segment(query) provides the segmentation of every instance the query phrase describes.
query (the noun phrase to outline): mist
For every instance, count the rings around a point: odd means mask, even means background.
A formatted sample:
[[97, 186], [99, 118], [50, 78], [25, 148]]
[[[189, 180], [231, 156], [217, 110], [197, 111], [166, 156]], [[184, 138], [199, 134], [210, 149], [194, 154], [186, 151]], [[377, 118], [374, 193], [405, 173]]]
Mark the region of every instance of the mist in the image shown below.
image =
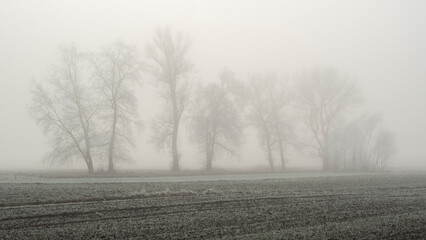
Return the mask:
[[284, 0], [237, 0], [231, 1], [177, 0], [74, 0], [0, 0], [0, 239], [338, 239], [426, 239], [426, 127], [426, 1]]
[[[158, 28], [169, 28], [173, 33], [181, 31], [188, 35], [191, 46], [186, 58], [193, 64], [189, 78], [196, 93], [199, 86], [219, 82], [219, 75], [224, 68], [229, 69], [241, 84], [249, 84], [254, 75], [272, 73], [279, 82], [285, 81], [289, 83], [289, 89], [296, 89], [301, 74], [319, 68], [331, 66], [341, 76], [350, 79], [359, 89], [363, 101], [347, 114], [358, 117], [363, 113], [380, 114], [383, 126], [394, 134], [396, 149], [389, 162], [389, 169], [426, 169], [426, 153], [423, 145], [426, 141], [426, 129], [421, 126], [426, 120], [426, 67], [426, 20], [424, 16], [426, 5], [423, 1], [372, 1], [368, 2], [342, 1], [216, 1], [71, 1], [1, 1], [0, 6], [0, 110], [0, 170], [60, 168], [72, 168], [85, 169], [84, 163], [76, 157], [72, 163], [51, 165], [42, 160], [51, 147], [41, 128], [31, 117], [28, 110], [32, 102], [30, 88], [32, 79], [44, 84], [53, 66], [58, 64], [60, 57], [59, 47], [74, 44], [81, 52], [99, 52], [118, 40], [136, 48], [142, 64], [150, 64], [145, 47], [152, 41]], [[158, 150], [152, 141], [153, 131], [152, 125], [165, 108], [160, 86], [154, 75], [143, 66], [141, 71], [140, 82], [132, 88], [137, 99], [137, 111], [143, 127], [134, 132], [134, 147], [127, 151], [133, 161], [118, 163], [117, 169], [171, 169], [171, 159], [169, 150]], [[269, 168], [267, 156], [253, 124], [247, 123], [244, 128], [240, 145], [236, 154], [223, 153], [214, 158], [213, 168], [228, 169], [238, 169]], [[179, 131], [180, 169], [203, 169], [205, 165], [205, 155], [191, 139], [190, 121], [183, 121]], [[322, 165], [321, 159], [311, 154], [305, 149], [291, 149], [286, 152], [286, 168], [320, 169]], [[106, 160], [95, 161], [95, 170], [107, 168]], [[279, 155], [274, 155], [275, 162], [279, 167]], [[248, 121], [248, 115], [241, 115], [242, 121]], [[302, 120], [295, 118], [293, 122], [299, 124]]]

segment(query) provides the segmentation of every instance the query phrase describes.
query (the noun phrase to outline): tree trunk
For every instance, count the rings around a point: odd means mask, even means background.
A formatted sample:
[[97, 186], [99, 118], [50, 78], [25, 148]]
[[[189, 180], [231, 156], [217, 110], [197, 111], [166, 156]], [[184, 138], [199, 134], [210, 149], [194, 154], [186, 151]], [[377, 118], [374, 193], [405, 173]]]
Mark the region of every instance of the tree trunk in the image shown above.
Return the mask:
[[348, 165], [347, 160], [347, 154], [345, 149], [343, 152], [343, 169], [346, 170], [347, 170], [348, 166], [346, 165]]
[[329, 133], [327, 133], [325, 134], [324, 135], [324, 143], [322, 151], [323, 169], [323, 171], [327, 171], [331, 170], [329, 154], [328, 134]]
[[114, 154], [116, 129], [117, 117], [117, 109], [115, 105], [114, 110], [113, 120], [111, 136], [109, 149], [108, 156], [108, 172], [113, 172], [114, 170], [114, 164], [113, 159]]
[[323, 161], [323, 171], [327, 171], [330, 170], [330, 165], [329, 161], [328, 150], [326, 146], [323, 151], [322, 159]]
[[271, 147], [269, 145], [268, 148], [268, 158], [270, 169], [270, 170], [274, 170], [274, 165], [272, 155]]
[[[211, 145], [212, 144], [211, 142], [209, 129], [207, 129], [206, 134], [206, 140], [205, 138], [206, 143], [205, 148], [206, 146], [206, 171], [210, 171], [212, 168]], [[209, 126], [209, 122], [207, 122], [208, 127]]]
[[284, 154], [284, 150], [282, 145], [282, 141], [280, 139], [279, 144], [280, 156], [282, 167], [282, 169], [286, 169]]
[[112, 172], [114, 171], [113, 156], [113, 145], [115, 145], [111, 142], [109, 149], [108, 164], [108, 172]]
[[174, 79], [174, 84], [171, 85], [171, 95], [173, 107], [173, 125], [172, 146], [172, 153], [173, 157], [172, 164], [172, 171], [179, 171], [179, 161], [178, 142], [178, 132], [179, 128], [180, 116], [178, 115], [182, 114], [178, 112], [177, 100], [176, 93], [176, 83], [177, 79]]
[[89, 159], [88, 163], [87, 161], [88, 172], [89, 174], [93, 174], [94, 173], [94, 169], [92, 159]]
[[209, 153], [208, 155], [207, 153], [207, 158], [206, 171], [211, 171], [212, 169], [212, 163], [213, 157], [211, 153]]
[[177, 141], [178, 141], [178, 133], [179, 123], [179, 119], [177, 115], [177, 110], [175, 110], [174, 117], [174, 122], [172, 144], [172, 152], [173, 158], [172, 167], [172, 171], [179, 171], [179, 157]]
[[211, 171], [212, 169], [212, 164], [215, 154], [216, 137], [216, 133], [217, 129], [216, 121], [214, 121], [213, 126], [213, 130], [212, 128], [213, 133], [209, 134], [209, 156], [207, 160], [207, 164], [206, 169], [207, 171]]
[[269, 134], [267, 134], [266, 137], [266, 141], [268, 154], [268, 158], [270, 169], [270, 170], [274, 170], [274, 165], [272, 155], [272, 146], [271, 146]]
[[93, 174], [94, 172], [93, 161], [91, 155], [89, 151], [87, 151], [86, 154], [86, 162], [88, 170], [89, 175], [90, 174]]

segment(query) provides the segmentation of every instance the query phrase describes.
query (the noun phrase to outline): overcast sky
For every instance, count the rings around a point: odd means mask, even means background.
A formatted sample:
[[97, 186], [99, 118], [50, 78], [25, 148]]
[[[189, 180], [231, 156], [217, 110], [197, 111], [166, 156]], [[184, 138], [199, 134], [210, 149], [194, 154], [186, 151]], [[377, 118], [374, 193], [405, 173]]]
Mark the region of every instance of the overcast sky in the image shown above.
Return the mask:
[[[225, 66], [233, 70], [239, 79], [244, 80], [250, 73], [262, 71], [275, 71], [278, 76], [292, 76], [303, 70], [318, 66], [332, 66], [356, 80], [363, 89], [367, 111], [382, 113], [386, 126], [396, 133], [398, 152], [394, 159], [393, 166], [421, 167], [426, 168], [426, 60], [426, 1], [259, 1], [104, 1], [57, 1], [33, 1], [1, 0], [0, 5], [0, 169], [33, 168], [45, 168], [41, 160], [47, 149], [47, 142], [40, 129], [28, 115], [28, 106], [30, 102], [29, 85], [31, 78], [43, 81], [51, 65], [57, 61], [58, 45], [73, 42], [83, 50], [95, 50], [118, 39], [138, 47], [142, 55], [145, 44], [152, 39], [155, 28], [167, 25], [187, 32], [193, 40], [193, 47], [190, 56], [196, 67], [198, 81], [214, 81], [219, 71]], [[145, 76], [143, 88], [139, 92], [140, 114], [146, 126], [140, 135], [135, 152], [135, 167], [148, 168], [164, 168], [169, 166], [170, 159], [165, 154], [159, 155], [149, 143], [150, 122], [158, 111], [152, 107], [152, 102], [158, 103], [158, 96], [149, 76]], [[267, 164], [254, 136], [250, 136], [247, 145], [257, 147], [246, 149], [239, 159], [219, 161], [220, 166], [251, 166]], [[200, 166], [202, 157], [189, 148], [182, 158], [183, 167]], [[290, 159], [289, 166], [299, 166], [300, 162]], [[319, 159], [309, 163], [320, 165]]]

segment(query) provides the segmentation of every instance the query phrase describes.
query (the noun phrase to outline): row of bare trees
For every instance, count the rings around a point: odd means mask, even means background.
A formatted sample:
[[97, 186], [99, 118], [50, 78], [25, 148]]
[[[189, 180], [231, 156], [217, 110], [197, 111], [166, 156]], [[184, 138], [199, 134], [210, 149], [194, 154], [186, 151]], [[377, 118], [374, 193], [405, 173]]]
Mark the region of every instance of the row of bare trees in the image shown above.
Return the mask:
[[193, 65], [188, 56], [191, 45], [189, 37], [181, 32], [174, 34], [169, 27], [157, 30], [153, 39], [145, 48], [146, 60], [143, 65], [136, 48], [117, 42], [96, 52], [82, 53], [73, 45], [61, 48], [59, 65], [53, 67], [46, 84], [34, 83], [31, 90], [33, 99], [30, 112], [51, 139], [51, 150], [47, 157], [56, 162], [64, 162], [77, 158], [84, 159], [90, 174], [94, 171], [94, 159], [108, 160], [108, 171], [113, 171], [115, 162], [130, 160], [130, 149], [133, 145], [133, 132], [139, 125], [135, 87], [141, 80], [142, 70], [150, 72], [158, 85], [164, 105], [161, 115], [155, 118], [153, 125], [153, 141], [159, 148], [170, 152], [173, 172], [179, 170], [180, 154], [179, 133], [182, 123], [186, 118], [191, 140], [205, 157], [207, 170], [211, 170], [215, 159], [223, 152], [236, 155], [243, 142], [245, 126], [253, 126], [256, 130], [270, 168], [275, 169], [274, 158], [278, 154], [282, 169], [286, 169], [287, 155], [286, 148], [292, 147], [301, 151], [311, 150], [322, 161], [323, 169], [328, 171], [342, 169], [383, 170], [395, 149], [393, 135], [381, 125], [378, 117], [365, 117], [351, 121], [349, 111], [361, 103], [360, 91], [351, 80], [331, 68], [320, 68], [300, 74], [293, 85], [272, 73], [252, 74], [247, 81], [239, 81], [230, 70], [225, 68], [218, 76], [218, 80], [209, 84], [193, 83], [190, 78], [193, 71]]

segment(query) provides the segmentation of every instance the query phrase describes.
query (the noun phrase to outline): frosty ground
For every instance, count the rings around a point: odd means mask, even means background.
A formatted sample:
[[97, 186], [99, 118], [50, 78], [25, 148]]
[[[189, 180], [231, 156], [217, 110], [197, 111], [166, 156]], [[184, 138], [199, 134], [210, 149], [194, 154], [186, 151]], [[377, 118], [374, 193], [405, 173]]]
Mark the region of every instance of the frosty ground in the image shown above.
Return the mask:
[[202, 177], [118, 178], [114, 180], [86, 178], [67, 179], [49, 178], [23, 178], [3, 175], [0, 179], [0, 239], [53, 239], [62, 238], [85, 239], [99, 238], [174, 239], [190, 238], [291, 239], [422, 239], [426, 238], [426, 173], [356, 174], [324, 174], [320, 173], [298, 174], [282, 173], [269, 175], [241, 175]]

